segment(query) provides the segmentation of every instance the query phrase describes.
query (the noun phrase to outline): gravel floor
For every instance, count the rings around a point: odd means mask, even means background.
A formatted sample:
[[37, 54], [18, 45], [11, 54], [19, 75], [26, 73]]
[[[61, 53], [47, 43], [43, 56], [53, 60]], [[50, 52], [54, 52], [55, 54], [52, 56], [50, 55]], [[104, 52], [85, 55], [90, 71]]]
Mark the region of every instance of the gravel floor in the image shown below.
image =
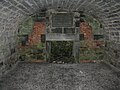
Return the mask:
[[5, 76], [0, 80], [0, 90], [120, 90], [120, 78], [118, 74], [114, 72], [108, 67], [101, 63], [89, 63], [71, 64], [53, 64], [35, 63], [19, 63], [17, 67]]

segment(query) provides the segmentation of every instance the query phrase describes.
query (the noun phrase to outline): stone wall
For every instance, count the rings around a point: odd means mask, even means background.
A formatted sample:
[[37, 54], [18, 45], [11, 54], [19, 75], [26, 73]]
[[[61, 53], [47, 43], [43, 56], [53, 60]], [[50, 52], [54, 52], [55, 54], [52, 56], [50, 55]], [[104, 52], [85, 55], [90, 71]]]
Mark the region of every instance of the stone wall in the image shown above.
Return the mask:
[[[105, 30], [105, 34], [107, 39], [110, 40], [115, 40], [120, 41], [119, 37], [120, 31], [120, 0], [52, 0], [52, 3], [51, 0], [0, 0], [0, 64], [1, 62], [0, 68], [0, 72], [7, 70], [2, 68], [7, 67], [10, 65], [11, 60], [14, 62], [16, 59], [17, 49], [16, 51], [17, 44], [16, 42], [17, 40], [18, 26], [27, 16], [32, 15], [35, 13], [39, 13], [41, 9], [42, 10], [49, 9], [49, 8], [60, 9], [64, 9], [71, 10], [76, 11], [74, 10], [80, 11], [84, 11], [84, 13], [91, 15], [102, 23]], [[11, 50], [15, 48], [15, 52], [13, 51], [14, 53], [11, 55], [11, 51]], [[115, 34], [112, 34], [113, 33]]]
[[106, 50], [105, 53], [106, 54], [105, 57], [106, 62], [108, 62], [113, 65], [117, 67], [119, 66], [120, 62], [120, 44], [112, 42], [108, 42], [110, 43], [107, 43], [107, 47], [104, 49]]

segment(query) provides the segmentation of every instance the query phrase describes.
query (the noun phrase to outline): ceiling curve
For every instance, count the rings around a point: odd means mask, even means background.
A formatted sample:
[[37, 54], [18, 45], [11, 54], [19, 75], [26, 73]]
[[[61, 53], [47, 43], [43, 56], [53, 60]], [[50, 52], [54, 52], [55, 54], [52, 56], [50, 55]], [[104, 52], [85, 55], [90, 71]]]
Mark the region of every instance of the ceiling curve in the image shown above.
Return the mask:
[[0, 32], [7, 30], [12, 30], [14, 31], [18, 29], [18, 26], [20, 22], [24, 20], [27, 16], [32, 15], [32, 14], [40, 12], [43, 9], [66, 9], [72, 11], [83, 11], [85, 14], [90, 15], [102, 22], [104, 27], [105, 27], [105, 30], [109, 32], [109, 31], [118, 30], [120, 31], [120, 0], [0, 0], [0, 22], [1, 26], [0, 28]]

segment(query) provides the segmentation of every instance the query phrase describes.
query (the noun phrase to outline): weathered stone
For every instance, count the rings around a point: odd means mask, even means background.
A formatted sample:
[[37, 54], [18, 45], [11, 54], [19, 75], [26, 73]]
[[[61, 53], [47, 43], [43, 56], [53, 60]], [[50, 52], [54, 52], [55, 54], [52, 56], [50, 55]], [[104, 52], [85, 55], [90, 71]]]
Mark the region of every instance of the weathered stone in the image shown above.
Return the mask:
[[[0, 81], [0, 84], [1, 90], [119, 90], [120, 88], [120, 81], [118, 73], [116, 73], [113, 71], [107, 66], [101, 63], [90, 63], [72, 64], [49, 64], [31, 63], [19, 63], [17, 67], [8, 74], [3, 77]], [[5, 67], [8, 68], [10, 67]]]
[[[74, 11], [79, 11], [84, 10], [85, 14], [92, 16], [102, 22], [103, 25], [105, 29], [105, 33], [107, 37], [108, 35], [109, 40], [113, 41], [113, 39], [117, 41], [118, 42], [120, 42], [120, 40], [117, 36], [119, 36], [118, 34], [114, 36], [116, 36], [116, 38], [111, 35], [110, 32], [119, 31], [120, 31], [120, 21], [119, 23], [120, 17], [120, 0], [0, 0], [0, 58], [2, 58], [2, 61], [9, 60], [10, 58], [8, 60], [7, 55], [8, 57], [10, 53], [10, 48], [6, 46], [9, 44], [13, 46], [12, 48], [15, 48], [16, 37], [13, 36], [17, 36], [15, 31], [19, 30], [18, 29], [18, 25], [28, 16], [32, 14], [39, 13], [40, 10], [45, 8], [47, 9], [49, 8], [58, 9], [59, 6], [59, 10], [64, 9], [69, 11], [73, 10]], [[112, 44], [110, 45], [116, 49], [120, 49], [114, 46], [114, 44]], [[114, 52], [109, 51], [109, 52], [114, 53]], [[11, 57], [14, 61], [13, 57]], [[9, 49], [6, 49], [7, 48]]]

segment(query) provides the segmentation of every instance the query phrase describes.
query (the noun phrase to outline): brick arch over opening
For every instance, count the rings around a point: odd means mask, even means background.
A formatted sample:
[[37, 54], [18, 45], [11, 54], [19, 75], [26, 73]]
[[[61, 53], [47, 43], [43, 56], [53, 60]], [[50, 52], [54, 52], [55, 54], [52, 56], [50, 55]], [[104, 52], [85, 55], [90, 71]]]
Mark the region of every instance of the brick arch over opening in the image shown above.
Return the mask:
[[[3, 65], [3, 64], [11, 66], [10, 64], [12, 64], [12, 65], [17, 61], [16, 57], [17, 51], [16, 49], [17, 45], [16, 40], [17, 42], [17, 35], [19, 26], [19, 22], [20, 23], [28, 16], [38, 12], [42, 9], [46, 8], [47, 9], [57, 8], [71, 10], [84, 11], [85, 14], [93, 15], [92, 16], [102, 22], [103, 26], [105, 30], [105, 34], [110, 37], [111, 37], [111, 32], [118, 31], [120, 31], [120, 0], [0, 0], [0, 64]], [[119, 48], [118, 46], [118, 48], [116, 47], [118, 50]]]

